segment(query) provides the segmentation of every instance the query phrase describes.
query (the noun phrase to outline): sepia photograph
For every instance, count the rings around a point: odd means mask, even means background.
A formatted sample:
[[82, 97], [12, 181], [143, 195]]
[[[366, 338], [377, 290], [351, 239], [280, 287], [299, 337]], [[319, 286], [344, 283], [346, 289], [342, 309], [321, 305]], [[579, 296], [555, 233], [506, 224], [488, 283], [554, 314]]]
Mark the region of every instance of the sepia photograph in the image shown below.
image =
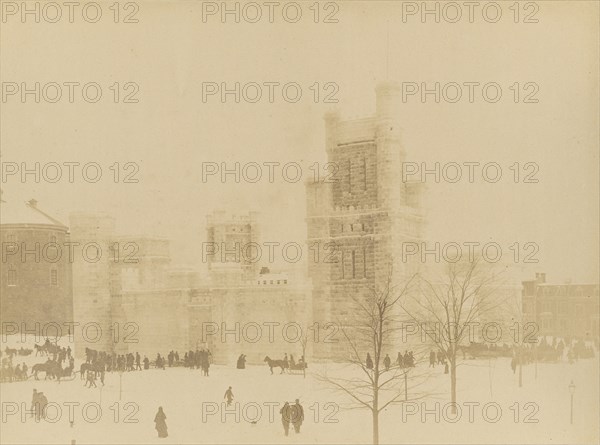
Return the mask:
[[600, 443], [600, 1], [594, 0], [403, 1], [399, 0], [133, 0], [0, 0], [0, 445], [285, 444], [479, 444], [578, 445]]

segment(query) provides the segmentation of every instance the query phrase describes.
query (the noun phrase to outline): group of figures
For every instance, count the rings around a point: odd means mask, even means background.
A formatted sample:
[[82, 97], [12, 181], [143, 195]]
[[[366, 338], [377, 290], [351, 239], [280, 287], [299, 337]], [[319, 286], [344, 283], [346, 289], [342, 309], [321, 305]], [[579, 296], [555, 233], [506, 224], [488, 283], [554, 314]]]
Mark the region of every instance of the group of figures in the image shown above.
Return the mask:
[[[405, 351], [404, 355], [400, 352], [398, 352], [395, 364], [398, 368], [411, 368], [416, 366], [415, 359], [412, 351]], [[370, 370], [374, 370], [374, 363], [370, 353], [367, 353], [365, 363], [365, 368]], [[392, 361], [388, 353], [382, 362], [387, 372], [392, 366]]]
[[[299, 399], [296, 399], [293, 405], [286, 401], [280, 410], [281, 420], [285, 436], [289, 436], [290, 424], [292, 425], [296, 434], [300, 433], [301, 427], [304, 421], [304, 409]], [[164, 438], [168, 437], [168, 428], [166, 422], [167, 418], [162, 406], [159, 407], [154, 419], [155, 427], [159, 438]], [[233, 403], [234, 396], [231, 385], [226, 391], [224, 397], [227, 401], [227, 405], [229, 406]]]
[[548, 342], [544, 336], [538, 344], [528, 344], [515, 347], [512, 352], [511, 368], [515, 374], [518, 365], [527, 365], [532, 363], [548, 361], [553, 362], [561, 361], [566, 359], [568, 363], [572, 364], [580, 359], [595, 358], [594, 346], [588, 345], [580, 339], [575, 339], [567, 338], [559, 340], [553, 338], [552, 342]]
[[46, 418], [46, 407], [48, 404], [48, 400], [46, 396], [45, 396], [43, 392], [39, 392], [35, 389], [33, 389], [32, 403], [30, 412], [32, 416], [35, 416], [35, 420], [39, 421]]
[[[178, 351], [170, 351], [166, 358], [157, 353], [156, 358], [152, 361], [146, 356], [142, 357], [139, 352], [123, 354], [111, 353], [85, 348], [85, 361], [79, 366], [80, 380], [85, 380], [85, 386], [96, 387], [96, 380], [99, 379], [103, 385], [105, 372], [126, 372], [148, 370], [152, 367], [163, 370], [167, 367], [184, 366], [193, 369], [201, 368], [204, 376], [209, 376], [209, 368], [212, 361], [212, 353], [208, 350], [189, 351], [181, 361]], [[45, 372], [44, 380], [53, 379], [58, 381], [66, 377], [75, 378], [77, 372], [74, 372], [75, 362], [70, 346], [62, 347], [52, 343], [47, 339], [43, 345], [35, 345], [36, 357], [40, 354], [48, 356], [46, 362], [34, 364], [31, 368], [31, 375], [26, 363], [13, 365], [13, 357], [20, 355], [31, 355], [33, 349], [11, 349], [7, 347], [2, 358], [0, 373], [0, 382], [14, 382], [27, 380], [32, 375], [37, 381], [39, 372]]]
[[12, 362], [12, 358], [5, 357], [2, 360], [0, 371], [0, 382], [9, 382], [22, 381], [27, 380], [28, 376], [28, 368], [26, 363], [18, 364], [15, 367]]
[[441, 351], [437, 351], [437, 353], [433, 350], [430, 351], [429, 360], [429, 367], [431, 367], [435, 368], [436, 364], [443, 365], [444, 367], [444, 373], [447, 374], [449, 373], [449, 369], [448, 362], [443, 352]]
[[[183, 361], [183, 365], [191, 369], [202, 369], [203, 376], [209, 376], [209, 369], [212, 362], [212, 353], [207, 349], [203, 349], [194, 351], [190, 350], [189, 352], [185, 353]], [[174, 357], [178, 358], [178, 354], [176, 352]], [[173, 363], [177, 364], [178, 360]]]
[[[45, 354], [48, 358], [46, 362], [33, 365], [31, 369], [31, 373], [37, 381], [39, 372], [45, 372], [45, 379], [55, 379], [59, 381], [61, 378], [73, 376], [74, 360], [72, 355], [72, 351], [70, 347], [63, 348], [51, 343], [48, 338], [43, 345], [35, 345], [36, 356]], [[5, 382], [11, 382], [27, 380], [30, 376], [28, 374], [29, 369], [26, 363], [13, 365], [13, 357], [20, 356], [29, 356], [34, 350], [22, 348], [18, 349], [13, 349], [6, 347], [4, 352], [6, 356], [2, 358], [2, 364], [0, 370], [0, 381]], [[62, 366], [65, 362], [65, 367]]]
[[[521, 360], [525, 364], [536, 362], [558, 362], [564, 360], [571, 362], [580, 358], [594, 358], [594, 347], [581, 339], [567, 337], [560, 339], [553, 337], [552, 341], [548, 341], [545, 336], [540, 339], [532, 338], [530, 342], [525, 339], [522, 344], [510, 346], [504, 342], [502, 345], [471, 342], [469, 346], [461, 347], [463, 354], [463, 358], [488, 358], [507, 357], [518, 361]], [[598, 347], [598, 343], [596, 339], [596, 347]]]

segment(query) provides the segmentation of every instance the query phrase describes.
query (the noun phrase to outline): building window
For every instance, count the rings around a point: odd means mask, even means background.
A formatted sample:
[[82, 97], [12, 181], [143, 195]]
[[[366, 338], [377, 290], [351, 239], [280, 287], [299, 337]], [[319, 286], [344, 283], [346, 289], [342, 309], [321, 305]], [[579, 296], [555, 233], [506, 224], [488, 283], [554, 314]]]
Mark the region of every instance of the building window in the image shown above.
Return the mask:
[[345, 279], [345, 257], [343, 249], [341, 252], [341, 271], [342, 279]]
[[282, 283], [279, 282], [282, 280], [277, 280], [277, 283], [278, 285]]
[[284, 284], [287, 284], [288, 281], [286, 280], [288, 279], [284, 280]]
[[273, 280], [270, 280], [270, 284], [273, 284]]
[[57, 237], [55, 235], [51, 235], [53, 236], [50, 236], [50, 242], [52, 243], [56, 243], [57, 241]]
[[9, 270], [8, 271], [8, 277], [7, 282], [8, 286], [16, 286], [16, 270], [11, 269]]
[[15, 242], [16, 240], [15, 236], [14, 234], [10, 234], [8, 235], [7, 236], [7, 242]]
[[263, 280], [263, 285], [266, 285], [267, 283], [267, 281], [265, 280]]
[[55, 286], [58, 285], [58, 276], [57, 271], [56, 269], [52, 269], [51, 271], [50, 282], [51, 280], [51, 285]]
[[366, 248], [363, 248], [363, 277], [366, 278], [367, 276], [367, 267]]
[[363, 157], [363, 174], [364, 182], [363, 186], [364, 186], [363, 190], [367, 191], [367, 172], [366, 157]]

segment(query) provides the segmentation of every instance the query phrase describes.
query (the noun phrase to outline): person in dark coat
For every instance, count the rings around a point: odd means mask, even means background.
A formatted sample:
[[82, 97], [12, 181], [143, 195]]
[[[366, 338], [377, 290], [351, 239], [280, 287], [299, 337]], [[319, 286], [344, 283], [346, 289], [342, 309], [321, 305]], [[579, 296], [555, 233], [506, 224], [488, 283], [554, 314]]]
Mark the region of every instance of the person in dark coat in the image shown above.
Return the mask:
[[144, 363], [144, 369], [147, 370], [149, 369], [150, 362], [148, 358], [146, 357], [148, 356], [145, 356], [143, 361]]
[[409, 352], [405, 351], [404, 360], [405, 366], [410, 367], [414, 367], [415, 365], [415, 363], [413, 353], [412, 351]]
[[168, 435], [167, 431], [166, 416], [163, 411], [163, 407], [159, 407], [156, 415], [154, 420], [155, 424], [155, 429], [157, 430], [159, 439], [160, 438], [166, 438]]
[[404, 366], [403, 363], [403, 357], [401, 353], [402, 352], [398, 352], [396, 363], [398, 366], [398, 367], [402, 368]]
[[241, 354], [238, 359], [237, 362], [237, 369], [245, 369], [245, 355], [243, 354]]
[[39, 408], [39, 398], [38, 393], [36, 389], [33, 389], [32, 401], [31, 405], [31, 409], [30, 411], [32, 416], [36, 415], [35, 416], [35, 419], [38, 420], [40, 419]]
[[516, 372], [517, 362], [516, 356], [514, 356], [511, 361], [511, 367], [513, 371], [513, 375]]
[[384, 364], [386, 371], [388, 371], [391, 365], [391, 360], [388, 354], [387, 353], [384, 359]]
[[292, 410], [289, 404], [290, 403], [286, 401], [284, 405], [280, 411], [282, 424], [284, 429], [284, 433], [286, 437], [287, 436], [289, 435], [289, 430], [292, 412], [291, 413]]
[[36, 420], [45, 419], [46, 415], [46, 414], [45, 410], [48, 403], [48, 399], [46, 397], [43, 393], [44, 392], [38, 392], [37, 395], [36, 399], [35, 410]]
[[96, 382], [95, 384], [96, 378], [96, 374], [94, 371], [88, 370], [87, 373], [87, 377], [86, 382], [84, 386], [91, 388], [93, 384], [93, 387], [97, 387]]
[[231, 386], [229, 386], [224, 396], [224, 400], [226, 397], [227, 401], [227, 406], [230, 406], [232, 402], [234, 397]]
[[435, 367], [436, 357], [435, 352], [432, 350], [430, 353], [429, 359], [430, 363], [430, 367]]
[[304, 419], [304, 412], [303, 407], [299, 404], [299, 399], [295, 399], [295, 404], [291, 406], [291, 420], [294, 427], [295, 433], [300, 433], [300, 429]]
[[369, 369], [373, 369], [373, 362], [371, 357], [369, 353], [367, 353], [366, 362], [366, 368]]

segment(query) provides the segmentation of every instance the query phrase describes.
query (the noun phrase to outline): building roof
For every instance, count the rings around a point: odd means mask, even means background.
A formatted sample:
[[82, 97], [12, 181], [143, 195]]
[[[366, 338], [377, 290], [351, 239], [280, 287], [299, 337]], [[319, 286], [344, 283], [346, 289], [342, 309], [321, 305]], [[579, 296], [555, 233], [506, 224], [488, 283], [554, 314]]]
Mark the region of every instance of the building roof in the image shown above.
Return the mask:
[[544, 283], [537, 286], [537, 294], [540, 296], [578, 296], [599, 295], [599, 284], [552, 284]]
[[8, 201], [0, 198], [0, 225], [44, 225], [59, 226], [67, 229], [67, 226], [61, 222], [47, 214], [39, 208], [35, 199], [26, 202]]

